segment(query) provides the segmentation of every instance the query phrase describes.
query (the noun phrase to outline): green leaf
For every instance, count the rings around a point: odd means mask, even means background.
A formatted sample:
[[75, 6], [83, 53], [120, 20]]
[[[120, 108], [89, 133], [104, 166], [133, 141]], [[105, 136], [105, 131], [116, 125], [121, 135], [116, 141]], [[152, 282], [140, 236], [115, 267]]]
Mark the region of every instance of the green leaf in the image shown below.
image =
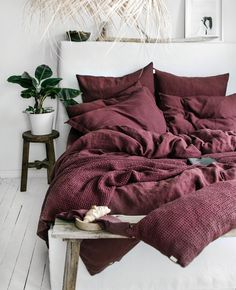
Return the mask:
[[63, 101], [66, 100], [77, 97], [78, 96], [82, 93], [81, 92], [80, 90], [65, 88], [61, 88], [60, 91], [57, 96], [58, 96], [59, 99]]
[[21, 76], [19, 75], [12, 75], [14, 76], [10, 76], [7, 80], [8, 82], [20, 84], [21, 78]]
[[29, 79], [21, 78], [21, 80], [20, 85], [24, 88], [29, 88], [29, 89], [33, 87], [32, 80], [33, 79]]
[[31, 77], [29, 80], [29, 78], [25, 78], [21, 76], [17, 75], [16, 75], [9, 77], [7, 80], [8, 82], [13, 83], [19, 84], [21, 87], [26, 88], [32, 88], [33, 86]]
[[32, 79], [32, 83], [35, 89], [39, 88], [38, 87], [38, 83], [37, 79], [33, 78]]
[[28, 108], [26, 108], [25, 112], [34, 113], [35, 111], [35, 110], [32, 106], [28, 106]]
[[81, 93], [80, 91], [75, 89], [59, 88], [48, 87], [41, 90], [41, 92], [42, 95], [47, 95], [51, 97], [52, 98], [56, 98], [56, 97], [63, 101], [66, 100], [68, 100], [77, 97]]
[[53, 73], [50, 67], [46, 65], [41, 65], [36, 68], [35, 75], [36, 79], [40, 82], [44, 79], [50, 78], [53, 74]]
[[77, 102], [73, 99], [69, 99], [61, 101], [63, 102], [63, 103], [66, 107], [69, 106], [78, 104], [78, 102]]
[[32, 78], [29, 74], [28, 72], [24, 72], [21, 76], [22, 78], [27, 79], [32, 79]]
[[43, 88], [49, 87], [53, 87], [58, 85], [62, 79], [60, 78], [50, 78], [45, 80], [44, 80], [41, 85]]
[[46, 87], [47, 88], [43, 88], [41, 91], [42, 96], [43, 95], [47, 95], [47, 96], [52, 98], [56, 98], [59, 92], [60, 92], [60, 88]]
[[21, 97], [24, 98], [28, 98], [35, 97], [36, 93], [34, 90], [28, 89], [27, 90], [23, 90], [21, 93]]

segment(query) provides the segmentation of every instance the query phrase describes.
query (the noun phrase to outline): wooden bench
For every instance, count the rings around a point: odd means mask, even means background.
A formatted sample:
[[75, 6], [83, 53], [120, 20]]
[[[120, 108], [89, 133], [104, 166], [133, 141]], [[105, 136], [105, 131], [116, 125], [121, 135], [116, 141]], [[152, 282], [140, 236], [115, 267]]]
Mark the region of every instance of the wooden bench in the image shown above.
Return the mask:
[[[57, 219], [53, 228], [52, 233], [52, 237], [55, 238], [61, 239], [67, 242], [66, 256], [64, 269], [63, 290], [76, 290], [76, 280], [77, 276], [78, 264], [80, 252], [80, 245], [83, 239], [123, 239], [128, 237], [117, 235], [115, 235], [108, 232], [103, 231], [99, 231], [93, 232], [80, 230], [72, 223], [67, 222]], [[118, 216], [124, 222], [136, 223], [145, 216], [122, 216]], [[224, 237], [236, 237], [236, 228], [223, 236]]]

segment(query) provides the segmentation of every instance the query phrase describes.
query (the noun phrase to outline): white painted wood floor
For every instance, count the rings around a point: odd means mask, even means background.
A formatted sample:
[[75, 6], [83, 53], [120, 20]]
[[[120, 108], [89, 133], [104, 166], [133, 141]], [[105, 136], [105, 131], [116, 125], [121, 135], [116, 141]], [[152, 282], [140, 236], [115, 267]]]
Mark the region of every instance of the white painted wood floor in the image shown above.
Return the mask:
[[38, 238], [36, 234], [37, 225], [42, 203], [48, 186], [46, 182], [46, 178], [28, 178], [27, 192], [20, 192], [20, 179], [0, 179], [0, 290], [50, 290], [48, 260], [48, 251], [45, 242]]

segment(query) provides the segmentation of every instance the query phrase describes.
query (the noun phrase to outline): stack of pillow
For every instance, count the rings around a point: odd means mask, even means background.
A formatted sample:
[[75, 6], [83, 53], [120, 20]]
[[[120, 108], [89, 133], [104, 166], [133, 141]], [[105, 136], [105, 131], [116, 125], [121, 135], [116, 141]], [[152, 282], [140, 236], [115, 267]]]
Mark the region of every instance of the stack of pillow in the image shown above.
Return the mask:
[[173, 133], [181, 133], [188, 134], [197, 130], [205, 128], [228, 131], [231, 130], [236, 130], [236, 110], [233, 109], [236, 102], [236, 94], [229, 97], [225, 97], [229, 74], [205, 77], [181, 77], [165, 72], [153, 69], [153, 62], [143, 68], [133, 73], [120, 77], [107, 77], [97, 76], [77, 75], [79, 86], [82, 92], [83, 104], [80, 104], [67, 107], [67, 111], [70, 118], [68, 122], [73, 128], [83, 134], [91, 131], [116, 125], [123, 126], [128, 126], [136, 129], [140, 128], [160, 134], [169, 131]]

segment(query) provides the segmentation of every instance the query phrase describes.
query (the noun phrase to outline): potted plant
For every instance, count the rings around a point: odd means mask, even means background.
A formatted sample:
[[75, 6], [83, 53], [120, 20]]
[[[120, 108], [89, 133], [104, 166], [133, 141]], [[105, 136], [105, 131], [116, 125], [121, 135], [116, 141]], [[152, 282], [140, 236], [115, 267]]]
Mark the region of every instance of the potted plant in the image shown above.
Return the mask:
[[53, 73], [50, 67], [44, 64], [37, 67], [33, 78], [28, 72], [25, 72], [21, 75], [15, 75], [11, 76], [6, 80], [9, 82], [18, 84], [25, 89], [21, 91], [21, 98], [34, 98], [34, 105], [28, 107], [25, 111], [28, 115], [30, 120], [31, 128], [31, 133], [35, 135], [43, 135], [50, 134], [52, 131], [53, 120], [54, 114], [54, 110], [48, 107], [44, 107], [44, 102], [48, 96], [53, 99], [58, 98], [67, 106], [68, 105], [76, 104], [77, 102], [73, 99], [82, 93], [78, 90], [69, 88], [59, 88], [58, 86], [62, 79], [53, 77]]

